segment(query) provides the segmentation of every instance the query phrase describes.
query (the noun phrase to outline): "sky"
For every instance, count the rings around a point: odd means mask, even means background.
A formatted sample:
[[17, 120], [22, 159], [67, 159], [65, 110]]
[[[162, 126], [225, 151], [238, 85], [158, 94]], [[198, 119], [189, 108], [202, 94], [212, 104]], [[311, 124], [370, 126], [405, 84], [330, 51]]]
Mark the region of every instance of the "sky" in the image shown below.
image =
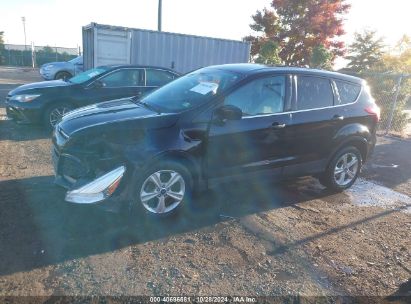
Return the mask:
[[[0, 0], [0, 31], [5, 31], [5, 43], [24, 44], [24, 34], [21, 16], [26, 17], [26, 28], [27, 44], [44, 45], [68, 47], [82, 46], [82, 27], [92, 22], [129, 27], [156, 30], [157, 26], [157, 10], [158, 0], [69, 0]], [[248, 26], [252, 21], [251, 16], [257, 10], [269, 6], [271, 0], [163, 0], [163, 31], [239, 40], [243, 37], [253, 33]], [[405, 34], [411, 36], [411, 20], [409, 16], [411, 9], [411, 1], [407, 0], [346, 0], [353, 6], [346, 16], [345, 29], [347, 33], [343, 39], [347, 43], [351, 43], [354, 32], [366, 29], [376, 30], [380, 36], [384, 37], [387, 45], [393, 45]]]

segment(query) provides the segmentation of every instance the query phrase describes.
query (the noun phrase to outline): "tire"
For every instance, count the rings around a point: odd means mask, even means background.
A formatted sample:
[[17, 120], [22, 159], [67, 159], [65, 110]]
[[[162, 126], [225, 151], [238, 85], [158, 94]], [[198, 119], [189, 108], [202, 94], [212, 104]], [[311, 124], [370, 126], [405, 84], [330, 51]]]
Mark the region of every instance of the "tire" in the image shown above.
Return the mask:
[[[331, 160], [324, 174], [319, 177], [319, 180], [322, 185], [335, 192], [340, 192], [345, 190], [349, 188], [353, 185], [361, 171], [362, 163], [362, 157], [360, 151], [356, 148], [352, 146], [347, 147], [343, 148], [336, 153]], [[346, 156], [346, 162], [344, 160]]]
[[[74, 108], [71, 104], [67, 103], [57, 103], [48, 107], [45, 112], [43, 118], [43, 124], [45, 128], [50, 130], [54, 128], [63, 115], [70, 111], [74, 109]], [[55, 112], [57, 111], [58, 113]]]
[[66, 80], [72, 77], [72, 75], [68, 72], [63, 71], [61, 72], [56, 73], [55, 77], [54, 78], [55, 80], [59, 80], [60, 79], [65, 81]]
[[[160, 161], [143, 172], [139, 177], [135, 188], [133, 201], [130, 204], [130, 214], [129, 222], [133, 223], [142, 213], [147, 217], [159, 219], [181, 213], [184, 208], [190, 205], [193, 191], [193, 179], [191, 174], [187, 168], [179, 162], [169, 161]], [[175, 182], [168, 187], [167, 183], [173, 181], [173, 177]], [[160, 177], [160, 181], [155, 182], [156, 177]]]

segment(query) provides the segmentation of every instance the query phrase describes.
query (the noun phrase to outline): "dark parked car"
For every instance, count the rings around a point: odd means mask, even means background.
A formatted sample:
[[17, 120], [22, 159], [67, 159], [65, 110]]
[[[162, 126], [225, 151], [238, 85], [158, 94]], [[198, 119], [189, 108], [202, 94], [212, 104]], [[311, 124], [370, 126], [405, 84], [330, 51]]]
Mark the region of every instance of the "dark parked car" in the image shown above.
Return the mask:
[[245, 178], [254, 180], [267, 175], [275, 179], [309, 175], [317, 176], [323, 185], [337, 191], [345, 190], [354, 183], [363, 164], [373, 149], [376, 139], [376, 126], [379, 119], [379, 109], [372, 98], [365, 82], [358, 78], [330, 72], [300, 68], [272, 67], [250, 64], [240, 64], [208, 67], [190, 73], [160, 88], [139, 101], [124, 99], [98, 104], [76, 110], [63, 117], [53, 133], [53, 157], [56, 176], [56, 183], [67, 188], [66, 201], [81, 204], [96, 204], [106, 208], [120, 210], [123, 206], [156, 215], [169, 214], [189, 201], [193, 189], [204, 189], [211, 183]]
[[119, 66], [103, 66], [83, 72], [65, 81], [61, 80], [47, 81], [23, 85], [9, 92], [6, 101], [6, 110], [9, 117], [20, 123], [43, 123], [45, 126], [52, 127], [59, 121], [64, 114], [76, 108], [96, 103], [125, 97], [140, 96], [173, 80], [179, 76], [176, 72], [164, 68], [144, 66], [117, 65]]

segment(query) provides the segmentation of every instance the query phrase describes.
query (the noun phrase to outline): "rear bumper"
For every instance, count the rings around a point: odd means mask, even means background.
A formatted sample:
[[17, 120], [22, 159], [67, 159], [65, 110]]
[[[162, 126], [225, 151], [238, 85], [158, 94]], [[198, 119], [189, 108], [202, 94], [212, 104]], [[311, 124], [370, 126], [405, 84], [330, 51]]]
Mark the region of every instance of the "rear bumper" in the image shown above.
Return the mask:
[[372, 155], [374, 151], [376, 144], [377, 138], [376, 134], [373, 134], [371, 138], [372, 139], [368, 141], [367, 151], [366, 160], [365, 158], [364, 162], [369, 159]]

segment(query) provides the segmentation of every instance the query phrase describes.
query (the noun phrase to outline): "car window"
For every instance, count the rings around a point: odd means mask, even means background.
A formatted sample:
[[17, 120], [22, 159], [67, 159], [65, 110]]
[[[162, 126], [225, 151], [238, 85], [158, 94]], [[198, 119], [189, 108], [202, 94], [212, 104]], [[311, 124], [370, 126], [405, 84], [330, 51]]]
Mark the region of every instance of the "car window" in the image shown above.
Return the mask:
[[225, 99], [224, 104], [229, 105], [234, 105], [242, 110], [244, 116], [269, 114], [282, 112], [284, 108], [286, 80], [285, 76], [272, 76], [251, 81], [229, 95]]
[[146, 82], [147, 86], [162, 86], [175, 79], [175, 75], [169, 72], [160, 70], [150, 69], [146, 69]]
[[100, 79], [104, 86], [113, 88], [114, 87], [124, 87], [139, 86], [143, 85], [142, 80], [143, 70], [141, 69], [122, 69], [109, 74], [101, 79]]
[[187, 74], [163, 86], [144, 97], [141, 102], [161, 112], [173, 113], [180, 112], [199, 106], [208, 102], [228, 90], [244, 77], [244, 75], [229, 71], [220, 70], [215, 68], [203, 68]]
[[103, 67], [99, 67], [97, 68], [91, 69], [81, 73], [69, 79], [68, 81], [72, 83], [80, 84], [88, 81], [107, 71], [107, 68]]
[[297, 106], [298, 110], [312, 109], [326, 107], [333, 105], [333, 93], [330, 81], [328, 79], [315, 77], [305, 76], [299, 76], [297, 82]]
[[361, 86], [356, 84], [340, 81], [335, 81], [335, 82], [338, 92], [340, 99], [340, 104], [346, 104], [355, 102], [360, 92], [361, 88]]
[[82, 56], [77, 56], [79, 57], [76, 57], [68, 61], [69, 62], [73, 63], [74, 64], [82, 64], [83, 58]]

